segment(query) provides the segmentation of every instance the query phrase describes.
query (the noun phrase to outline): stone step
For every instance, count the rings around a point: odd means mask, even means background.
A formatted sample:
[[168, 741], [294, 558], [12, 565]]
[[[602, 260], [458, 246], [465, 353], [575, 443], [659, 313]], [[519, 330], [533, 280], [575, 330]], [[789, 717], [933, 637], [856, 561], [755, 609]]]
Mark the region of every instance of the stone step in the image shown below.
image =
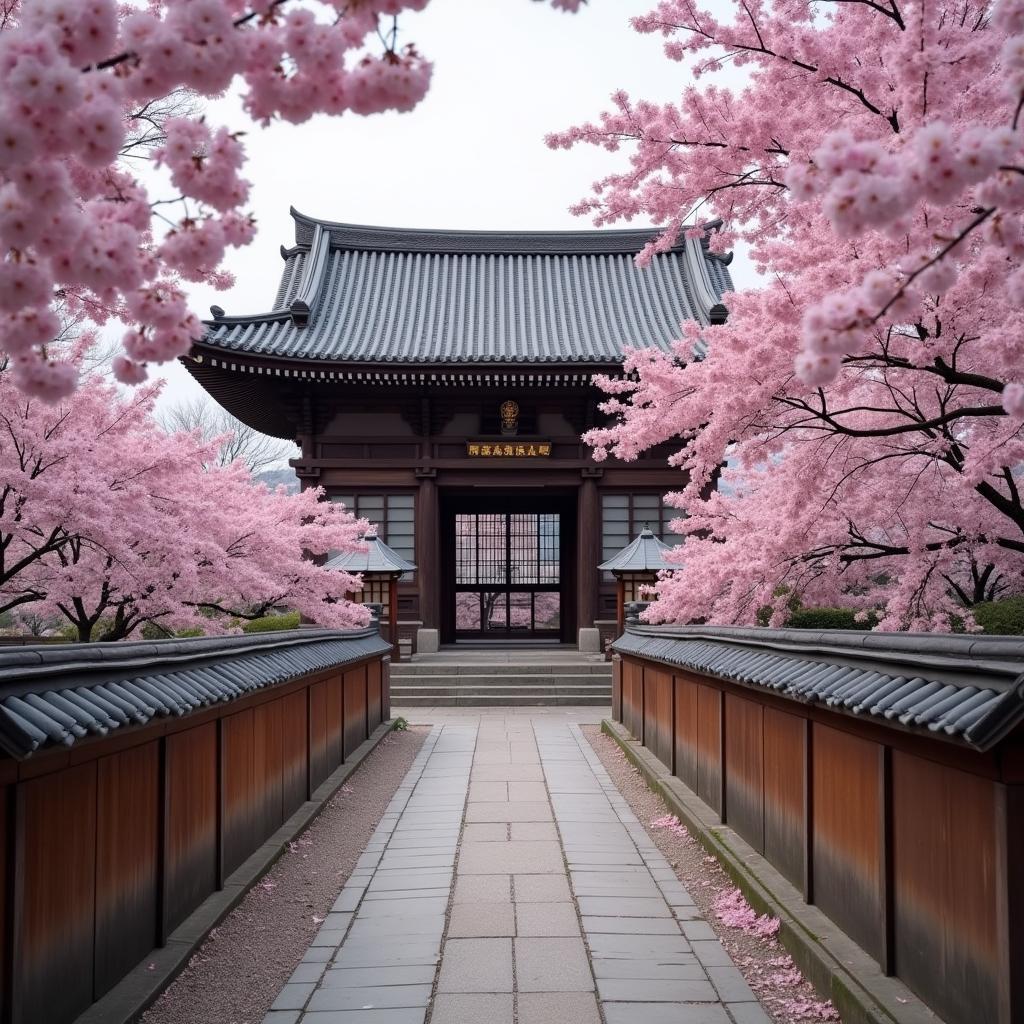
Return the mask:
[[476, 663], [470, 664], [408, 661], [393, 663], [391, 667], [391, 678], [409, 678], [423, 676], [460, 676], [483, 677], [529, 675], [542, 674], [553, 677], [588, 675], [611, 678], [612, 672], [611, 664], [606, 662], [576, 662], [550, 663], [539, 660], [534, 663]]
[[418, 686], [414, 687], [396, 686], [391, 687], [392, 700], [396, 700], [400, 697], [416, 695], [455, 696], [466, 694], [477, 694], [491, 696], [510, 695], [533, 696], [542, 696], [547, 694], [566, 695], [575, 693], [583, 695], [604, 695], [610, 699], [610, 687], [599, 685], [518, 685], [514, 686], [498, 685], [479, 685], [470, 687], [454, 686], [450, 684], [437, 684], [429, 686]]
[[578, 685], [602, 687], [608, 689], [611, 685], [611, 677], [591, 674], [553, 676], [546, 673], [535, 672], [512, 675], [498, 675], [482, 674], [470, 676], [460, 676], [444, 674], [413, 676], [391, 676], [392, 689], [399, 686], [409, 688], [439, 686], [443, 685], [465, 689], [472, 689], [484, 686], [536, 686], [540, 687]]
[[417, 694], [400, 697], [392, 692], [392, 714], [396, 714], [396, 709], [436, 706], [445, 707], [478, 707], [571, 706], [610, 707], [610, 698], [609, 694], [595, 695], [561, 695], [551, 694], [539, 696], [501, 696], [493, 697], [472, 693], [459, 694], [455, 697], [450, 696], [436, 697]]

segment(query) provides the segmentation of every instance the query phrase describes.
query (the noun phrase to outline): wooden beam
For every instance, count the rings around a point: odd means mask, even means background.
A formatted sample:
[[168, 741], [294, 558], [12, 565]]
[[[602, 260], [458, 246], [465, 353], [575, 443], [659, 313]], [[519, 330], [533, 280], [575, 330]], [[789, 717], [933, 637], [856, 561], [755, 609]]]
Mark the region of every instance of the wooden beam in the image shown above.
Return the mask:
[[600, 560], [600, 510], [596, 478], [590, 475], [584, 475], [578, 493], [577, 520], [577, 623], [579, 628], [592, 628], [597, 617], [597, 603], [599, 583], [599, 572], [597, 567]]
[[7, 931], [4, 971], [5, 991], [5, 1020], [15, 1024], [19, 1024], [23, 1017], [22, 992], [22, 958], [18, 955], [23, 946], [22, 937], [24, 913], [25, 869], [25, 801], [24, 782], [11, 787], [10, 794], [11, 807], [10, 814], [9, 866], [8, 909], [4, 926]]
[[879, 749], [879, 856], [882, 918], [881, 967], [886, 975], [895, 975], [894, 873], [893, 851], [892, 790], [892, 750], [883, 744]]
[[813, 850], [814, 818], [813, 791], [813, 724], [809, 719], [803, 718], [803, 821], [804, 825], [803, 844], [803, 876], [802, 893], [804, 901], [809, 904], [814, 903]]
[[164, 947], [171, 931], [169, 919], [169, 877], [168, 873], [169, 853], [169, 824], [170, 804], [167, 737], [163, 735], [159, 741], [158, 821], [157, 860], [158, 869], [157, 908], [157, 947]]
[[998, 983], [998, 1024], [1010, 1024], [1019, 1020], [1024, 1010], [1024, 880], [1019, 867], [1024, 860], [1024, 786], [996, 784], [996, 864], [995, 875], [996, 891], [997, 945], [999, 960]]

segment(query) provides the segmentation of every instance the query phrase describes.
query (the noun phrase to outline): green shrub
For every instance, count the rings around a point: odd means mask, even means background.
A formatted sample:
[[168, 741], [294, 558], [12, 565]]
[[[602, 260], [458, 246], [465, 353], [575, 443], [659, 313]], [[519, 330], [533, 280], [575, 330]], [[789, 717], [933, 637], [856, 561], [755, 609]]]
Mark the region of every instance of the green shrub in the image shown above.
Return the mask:
[[1024, 595], [978, 604], [971, 609], [975, 619], [985, 634], [1002, 635], [1024, 635]]
[[878, 620], [871, 612], [865, 621], [856, 620], [857, 610], [852, 608], [826, 607], [824, 608], [805, 608], [794, 611], [790, 616], [786, 624], [787, 628], [800, 629], [839, 630], [860, 630], [871, 629]]
[[269, 631], [295, 629], [299, 627], [300, 616], [298, 612], [290, 612], [285, 614], [269, 616], [245, 622], [241, 626], [245, 633], [255, 633]]

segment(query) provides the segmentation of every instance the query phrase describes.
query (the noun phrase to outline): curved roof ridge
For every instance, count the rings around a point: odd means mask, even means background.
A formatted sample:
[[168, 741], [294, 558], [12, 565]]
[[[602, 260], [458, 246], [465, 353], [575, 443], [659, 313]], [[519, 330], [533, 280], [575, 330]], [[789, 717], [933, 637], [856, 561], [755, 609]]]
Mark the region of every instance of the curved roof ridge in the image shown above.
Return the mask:
[[[289, 211], [295, 223], [297, 245], [308, 244], [317, 228], [329, 231], [332, 246], [343, 248], [432, 252], [554, 254], [612, 253], [627, 252], [633, 254], [662, 233], [662, 228], [655, 226], [640, 228], [595, 228], [558, 230], [454, 229], [406, 228], [332, 221], [304, 214], [292, 206]], [[678, 243], [670, 251], [682, 251], [685, 247], [685, 232], [691, 225], [680, 227]], [[700, 226], [713, 231], [721, 221], [710, 221]], [[717, 254], [707, 253], [713, 258], [719, 258]]]

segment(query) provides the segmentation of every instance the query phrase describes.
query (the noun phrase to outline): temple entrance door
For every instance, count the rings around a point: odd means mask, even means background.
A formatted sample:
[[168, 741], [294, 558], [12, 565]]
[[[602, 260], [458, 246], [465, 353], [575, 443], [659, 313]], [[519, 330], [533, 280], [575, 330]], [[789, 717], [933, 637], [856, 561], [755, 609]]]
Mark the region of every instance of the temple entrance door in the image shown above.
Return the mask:
[[563, 567], [566, 538], [563, 534], [566, 518], [559, 509], [498, 511], [453, 508], [447, 522], [451, 565], [448, 590], [448, 637], [457, 640], [561, 640], [570, 610], [564, 606], [565, 581]]
[[455, 515], [455, 639], [510, 639], [559, 638], [561, 631], [561, 604], [560, 515], [556, 513], [464, 513]]

